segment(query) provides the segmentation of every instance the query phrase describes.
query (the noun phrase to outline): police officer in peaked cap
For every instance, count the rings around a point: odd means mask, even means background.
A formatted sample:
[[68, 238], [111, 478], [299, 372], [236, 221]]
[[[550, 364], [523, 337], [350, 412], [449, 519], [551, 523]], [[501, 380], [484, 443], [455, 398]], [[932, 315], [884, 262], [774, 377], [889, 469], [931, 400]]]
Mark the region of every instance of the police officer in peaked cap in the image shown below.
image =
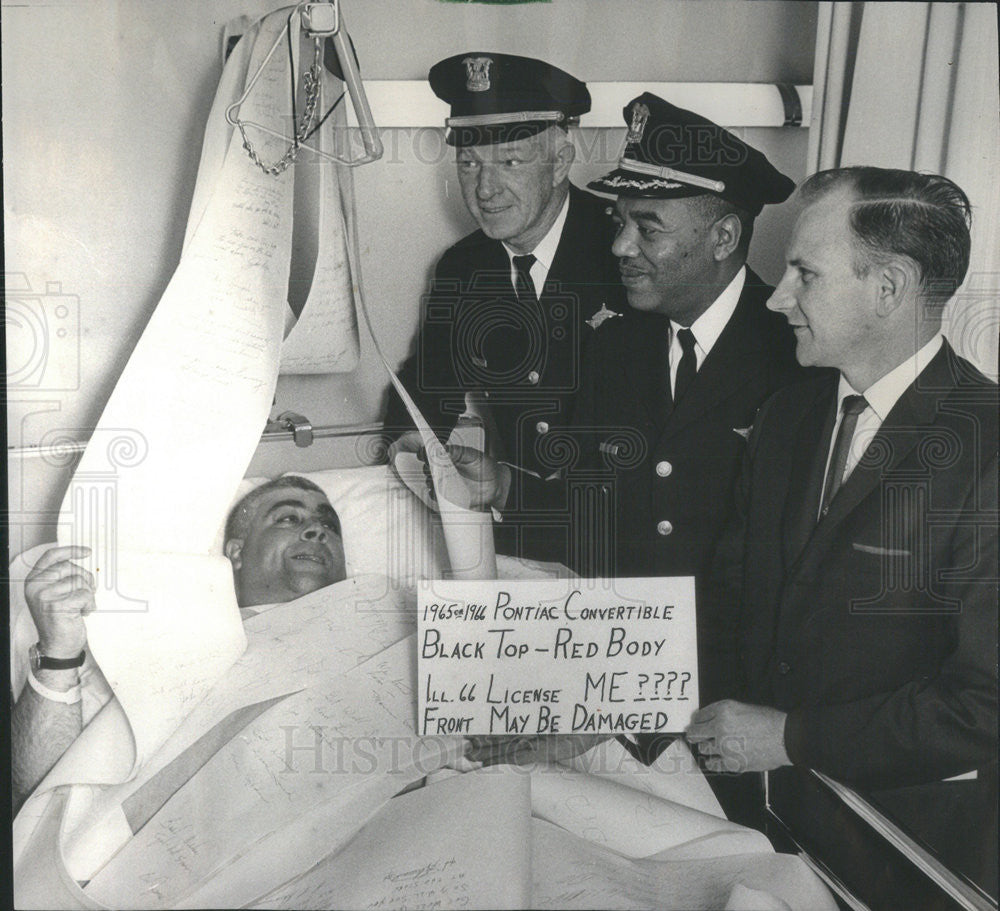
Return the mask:
[[[616, 169], [589, 184], [591, 189], [615, 195], [613, 247], [629, 304], [621, 319], [608, 320], [595, 334], [574, 423], [580, 428], [583, 467], [603, 473], [602, 496], [591, 499], [599, 515], [576, 519], [579, 525], [607, 529], [606, 547], [588, 553], [610, 555], [607, 561], [573, 567], [585, 574], [621, 576], [695, 576], [699, 583], [698, 618], [702, 701], [728, 689], [729, 660], [714, 653], [717, 626], [727, 624], [702, 588], [733, 502], [734, 486], [757, 410], [773, 392], [804, 375], [794, 356], [795, 340], [790, 328], [764, 305], [773, 291], [746, 263], [755, 218], [766, 205], [780, 204], [791, 195], [795, 185], [759, 151], [713, 121], [645, 92], [622, 109], [628, 137]], [[650, 761], [669, 740], [639, 737], [639, 747]]]
[[[503, 521], [496, 526], [498, 551], [569, 562], [569, 515], [554, 485], [527, 490], [525, 484], [558, 477], [565, 452], [553, 442], [571, 418], [581, 375], [581, 352], [595, 312], [624, 309], [623, 290], [611, 248], [612, 230], [607, 201], [575, 187], [568, 178], [576, 152], [568, 132], [591, 107], [587, 85], [561, 69], [538, 59], [478, 50], [458, 54], [436, 63], [428, 73], [432, 91], [450, 106], [444, 139], [455, 148], [457, 174], [463, 200], [478, 228], [443, 252], [423, 304], [422, 321], [414, 352], [401, 367], [400, 378], [442, 440], [446, 441], [468, 406], [484, 422], [487, 451], [501, 462], [502, 488], [492, 505], [502, 507]], [[390, 433], [412, 430], [412, 423], [398, 395], [391, 389], [385, 424]], [[410, 433], [396, 444], [408, 449], [418, 446]], [[547, 510], [546, 521], [538, 522], [538, 510]]]

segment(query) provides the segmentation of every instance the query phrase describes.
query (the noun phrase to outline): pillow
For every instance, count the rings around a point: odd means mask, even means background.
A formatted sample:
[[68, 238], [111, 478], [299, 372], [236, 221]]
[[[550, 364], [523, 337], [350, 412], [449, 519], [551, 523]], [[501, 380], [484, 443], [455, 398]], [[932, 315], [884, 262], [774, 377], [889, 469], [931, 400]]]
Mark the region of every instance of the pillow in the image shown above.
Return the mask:
[[[373, 573], [387, 576], [394, 588], [411, 589], [419, 579], [438, 579], [446, 577], [449, 564], [439, 517], [412, 494], [388, 465], [369, 466], [286, 473], [300, 476], [312, 481], [324, 491], [340, 517], [348, 576]], [[565, 566], [498, 555], [498, 578], [567, 578], [572, 574]], [[249, 478], [242, 481], [232, 505], [255, 487], [265, 482], [267, 478]], [[223, 534], [220, 530], [216, 552], [222, 552]]]
[[[305, 472], [287, 472], [310, 480], [322, 489], [338, 513], [341, 523], [348, 576], [372, 573], [386, 575], [397, 587], [410, 588], [421, 578], [441, 578], [448, 561], [439, 519], [412, 494], [386, 464]], [[265, 482], [267, 478], [246, 478], [241, 483], [232, 505], [257, 486]], [[220, 529], [215, 552], [222, 553], [223, 533]]]
[[385, 574], [400, 587], [412, 587], [419, 578], [442, 578], [448, 560], [439, 518], [411, 493], [386, 464], [346, 469], [333, 469], [311, 472], [301, 475], [316, 483], [324, 492], [340, 516], [348, 575], [371, 573]]

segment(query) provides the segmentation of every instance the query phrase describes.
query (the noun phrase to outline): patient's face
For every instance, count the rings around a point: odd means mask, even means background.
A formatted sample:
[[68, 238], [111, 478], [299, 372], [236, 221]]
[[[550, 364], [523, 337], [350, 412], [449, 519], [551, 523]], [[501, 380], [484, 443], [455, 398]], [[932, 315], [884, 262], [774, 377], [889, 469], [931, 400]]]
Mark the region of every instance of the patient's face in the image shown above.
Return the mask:
[[265, 493], [257, 503], [245, 539], [226, 542], [226, 553], [233, 564], [238, 603], [242, 607], [262, 604], [285, 602], [344, 579], [346, 575], [344, 553], [338, 518], [327, 498], [319, 492], [287, 488], [278, 488]]

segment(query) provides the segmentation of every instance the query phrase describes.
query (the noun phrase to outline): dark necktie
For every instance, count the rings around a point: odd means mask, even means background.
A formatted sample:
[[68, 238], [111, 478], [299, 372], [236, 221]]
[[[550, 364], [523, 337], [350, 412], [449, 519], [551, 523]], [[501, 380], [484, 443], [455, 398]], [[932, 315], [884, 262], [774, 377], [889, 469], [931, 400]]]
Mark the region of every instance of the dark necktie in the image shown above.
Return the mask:
[[829, 467], [825, 481], [820, 516], [824, 516], [828, 513], [830, 504], [842, 485], [846, 464], [858, 418], [869, 405], [863, 395], [848, 395], [843, 400], [841, 406], [842, 418], [838, 429]]
[[682, 355], [677, 368], [673, 392], [673, 400], [675, 407], [682, 398], [694, 379], [697, 371], [697, 360], [695, 350], [696, 339], [689, 328], [682, 328], [677, 331], [677, 337], [682, 349]]
[[533, 254], [513, 255], [513, 262], [516, 272], [515, 292], [519, 302], [523, 304], [533, 304], [537, 302], [537, 298], [532, 280], [530, 276], [530, 270], [536, 259]]

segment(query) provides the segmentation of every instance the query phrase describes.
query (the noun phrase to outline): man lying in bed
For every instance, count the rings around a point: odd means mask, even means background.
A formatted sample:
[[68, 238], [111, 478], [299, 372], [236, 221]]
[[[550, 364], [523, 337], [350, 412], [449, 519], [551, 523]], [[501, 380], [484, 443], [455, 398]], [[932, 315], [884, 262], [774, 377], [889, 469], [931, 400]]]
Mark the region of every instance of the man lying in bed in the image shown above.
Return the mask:
[[[94, 610], [95, 581], [92, 575], [72, 562], [88, 555], [87, 547], [52, 547], [41, 556], [25, 580], [25, 598], [39, 637], [27, 656], [11, 654], [12, 663], [29, 659], [27, 681], [12, 711], [12, 762], [13, 800], [15, 811], [112, 694], [86, 647], [86, 628], [82, 618]], [[345, 561], [339, 517], [321, 489], [303, 477], [286, 476], [259, 486], [242, 498], [232, 511], [226, 523], [224, 551], [233, 566], [237, 602], [241, 608], [290, 601], [346, 578]]]

